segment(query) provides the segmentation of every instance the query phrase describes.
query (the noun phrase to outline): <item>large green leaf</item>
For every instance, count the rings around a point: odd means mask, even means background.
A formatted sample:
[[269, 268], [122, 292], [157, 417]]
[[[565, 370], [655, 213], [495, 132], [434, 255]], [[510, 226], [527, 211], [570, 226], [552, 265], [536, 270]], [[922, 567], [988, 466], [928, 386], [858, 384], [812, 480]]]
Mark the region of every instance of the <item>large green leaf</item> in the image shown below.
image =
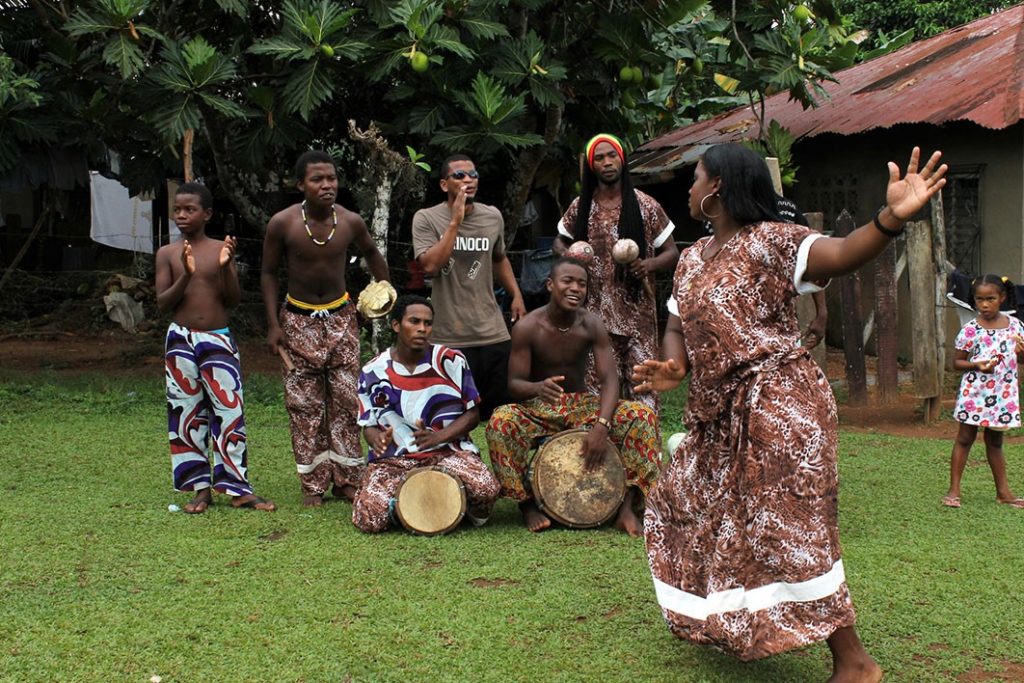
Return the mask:
[[307, 54], [312, 57], [312, 51], [306, 43], [299, 43], [289, 38], [277, 37], [259, 41], [248, 48], [248, 52], [254, 54], [263, 54], [286, 60], [292, 60], [302, 57]]
[[492, 140], [502, 145], [515, 148], [535, 146], [544, 144], [544, 138], [540, 135], [533, 133], [515, 133], [500, 131], [490, 131], [487, 135]]
[[304, 121], [308, 121], [312, 112], [316, 107], [329, 99], [332, 93], [331, 83], [324, 67], [316, 60], [303, 65], [294, 73], [283, 91], [284, 102], [287, 111], [299, 114]]
[[217, 50], [201, 36], [197, 36], [187, 41], [180, 50], [186, 64], [190, 68], [194, 68], [218, 56]]
[[472, 100], [475, 107], [483, 119], [491, 121], [505, 100], [505, 88], [494, 79], [482, 72], [478, 72], [472, 83]]
[[471, 35], [476, 38], [484, 40], [490, 40], [500, 37], [509, 37], [508, 31], [503, 24], [473, 16], [464, 16], [459, 19], [459, 25], [463, 28]]
[[409, 114], [410, 132], [421, 135], [432, 135], [442, 123], [444, 107], [441, 105], [434, 105], [432, 106], [418, 106], [413, 108]]
[[204, 104], [219, 113], [230, 118], [240, 118], [245, 117], [246, 113], [244, 109], [236, 103], [231, 100], [212, 94], [201, 92], [197, 94]]
[[73, 12], [69, 18], [64, 24], [63, 28], [71, 37], [78, 37], [94, 33], [105, 33], [112, 30], [118, 30], [122, 26], [115, 25], [105, 18], [97, 17], [87, 12], [83, 8], [78, 8]]
[[122, 78], [126, 80], [139, 73], [145, 67], [145, 56], [127, 34], [119, 33], [109, 40], [104, 48], [102, 53], [104, 61], [109, 65], [117, 67]]
[[175, 143], [181, 139], [187, 129], [199, 129], [201, 121], [200, 112], [192, 97], [186, 95], [182, 97], [174, 98], [151, 113], [149, 119], [168, 142]]

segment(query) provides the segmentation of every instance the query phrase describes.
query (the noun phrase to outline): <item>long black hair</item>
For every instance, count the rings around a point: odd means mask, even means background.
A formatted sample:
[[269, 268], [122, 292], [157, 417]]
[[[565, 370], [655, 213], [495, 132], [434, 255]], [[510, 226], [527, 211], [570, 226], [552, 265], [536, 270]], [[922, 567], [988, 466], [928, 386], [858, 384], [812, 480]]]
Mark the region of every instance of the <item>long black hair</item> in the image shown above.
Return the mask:
[[[630, 238], [638, 244], [640, 258], [647, 258], [647, 243], [640, 206], [630, 179], [628, 157], [623, 149], [622, 167], [620, 176], [621, 202], [618, 233], [620, 239]], [[584, 158], [581, 181], [581, 188], [573, 230], [574, 239], [578, 241], [588, 241], [589, 221], [594, 195], [599, 183], [599, 178]], [[615, 272], [616, 280], [625, 284], [630, 295], [634, 300], [639, 299], [643, 291], [641, 279], [626, 276], [626, 267], [616, 263]]]
[[713, 145], [700, 158], [709, 177], [721, 179], [719, 195], [725, 211], [741, 226], [764, 221], [783, 221], [776, 208], [776, 195], [768, 167], [764, 159], [749, 147], [735, 143]]

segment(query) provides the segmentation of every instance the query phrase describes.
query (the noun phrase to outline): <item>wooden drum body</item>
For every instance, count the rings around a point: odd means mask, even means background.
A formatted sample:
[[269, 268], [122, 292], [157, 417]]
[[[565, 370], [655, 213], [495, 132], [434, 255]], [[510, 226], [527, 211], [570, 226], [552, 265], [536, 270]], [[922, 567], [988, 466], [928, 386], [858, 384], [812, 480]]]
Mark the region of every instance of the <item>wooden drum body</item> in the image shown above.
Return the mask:
[[621, 506], [626, 492], [626, 478], [624, 464], [616, 447], [607, 440], [603, 463], [592, 472], [585, 471], [581, 449], [588, 432], [580, 428], [562, 432], [550, 438], [539, 448], [530, 465], [529, 480], [537, 505], [543, 512], [557, 522], [572, 528], [587, 528], [599, 526], [609, 520]]
[[465, 514], [467, 505], [464, 485], [459, 478], [441, 467], [419, 467], [409, 471], [404, 478], [396, 495], [395, 513], [398, 519], [406, 529], [415, 534], [430, 536], [446, 533], [457, 527]]

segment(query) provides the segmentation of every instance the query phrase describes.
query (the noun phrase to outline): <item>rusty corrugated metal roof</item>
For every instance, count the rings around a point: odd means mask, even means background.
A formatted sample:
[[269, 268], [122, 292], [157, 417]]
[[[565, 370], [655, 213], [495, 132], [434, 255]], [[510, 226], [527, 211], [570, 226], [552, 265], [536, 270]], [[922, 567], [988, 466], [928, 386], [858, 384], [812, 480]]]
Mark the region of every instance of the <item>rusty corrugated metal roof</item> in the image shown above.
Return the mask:
[[[788, 101], [788, 93], [779, 93], [765, 100], [766, 121], [776, 120], [798, 137], [830, 133], [847, 135], [903, 123], [942, 123], [965, 120], [996, 130], [1012, 126], [1022, 119], [1022, 74], [1024, 70], [1024, 5], [1019, 5], [836, 73], [837, 83], [823, 84], [831, 98], [816, 109], [804, 110], [798, 101]], [[632, 153], [630, 161], [631, 173], [655, 173], [695, 162], [708, 145], [754, 137], [758, 121], [746, 106], [676, 130], [644, 144]]]

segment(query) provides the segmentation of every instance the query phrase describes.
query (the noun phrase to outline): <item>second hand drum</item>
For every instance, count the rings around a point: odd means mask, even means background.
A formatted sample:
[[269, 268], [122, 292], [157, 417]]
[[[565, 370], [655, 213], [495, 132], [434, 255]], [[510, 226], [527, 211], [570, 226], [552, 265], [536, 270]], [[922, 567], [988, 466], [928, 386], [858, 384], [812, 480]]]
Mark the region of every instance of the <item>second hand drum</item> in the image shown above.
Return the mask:
[[462, 520], [467, 508], [467, 500], [463, 482], [455, 475], [440, 467], [420, 467], [409, 471], [399, 488], [396, 497], [395, 512], [398, 519], [405, 528], [415, 534], [429, 536], [444, 534], [456, 528]]

